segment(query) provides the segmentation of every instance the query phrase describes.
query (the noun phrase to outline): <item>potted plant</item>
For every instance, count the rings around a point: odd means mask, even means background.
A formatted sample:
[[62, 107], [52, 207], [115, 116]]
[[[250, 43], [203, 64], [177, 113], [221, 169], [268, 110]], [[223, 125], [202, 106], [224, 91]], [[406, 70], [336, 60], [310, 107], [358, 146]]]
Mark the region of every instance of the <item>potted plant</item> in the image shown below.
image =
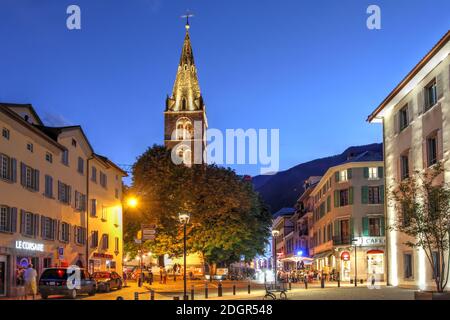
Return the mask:
[[440, 162], [423, 171], [414, 171], [412, 175], [394, 185], [390, 192], [391, 200], [397, 213], [396, 217], [389, 228], [403, 233], [409, 236], [409, 240], [404, 243], [407, 247], [424, 250], [427, 261], [433, 272], [433, 279], [435, 283], [435, 291], [419, 291], [415, 293], [415, 299], [450, 299], [450, 292], [445, 291], [449, 277], [449, 264], [450, 260], [449, 247], [450, 215], [450, 189], [443, 179], [444, 171], [443, 166]]

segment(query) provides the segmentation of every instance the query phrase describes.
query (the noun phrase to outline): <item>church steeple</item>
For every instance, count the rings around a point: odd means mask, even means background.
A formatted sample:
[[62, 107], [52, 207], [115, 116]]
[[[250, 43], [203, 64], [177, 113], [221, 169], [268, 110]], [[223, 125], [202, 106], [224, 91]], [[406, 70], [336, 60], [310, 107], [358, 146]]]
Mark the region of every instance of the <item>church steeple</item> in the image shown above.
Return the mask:
[[188, 15], [185, 27], [186, 32], [172, 93], [171, 96], [167, 96], [166, 101], [166, 109], [164, 113], [165, 123], [165, 144], [167, 148], [172, 150], [182, 161], [186, 165], [206, 163], [206, 131], [208, 126], [205, 107], [201, 93], [194, 58], [189, 31], [190, 31], [189, 19], [192, 15]]
[[204, 107], [199, 84], [197, 73], [189, 31], [190, 27], [188, 19], [186, 25], [186, 32], [179, 63], [175, 81], [171, 97], [168, 98], [166, 102], [166, 111], [190, 111], [203, 110]]

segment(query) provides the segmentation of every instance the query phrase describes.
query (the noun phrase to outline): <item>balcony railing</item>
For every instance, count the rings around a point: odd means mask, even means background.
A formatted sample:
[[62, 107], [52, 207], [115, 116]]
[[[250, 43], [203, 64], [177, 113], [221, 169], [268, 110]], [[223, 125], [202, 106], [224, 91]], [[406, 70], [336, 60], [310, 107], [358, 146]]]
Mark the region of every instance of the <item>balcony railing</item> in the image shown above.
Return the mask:
[[333, 239], [333, 244], [336, 245], [348, 245], [352, 244], [350, 236], [334, 236]]

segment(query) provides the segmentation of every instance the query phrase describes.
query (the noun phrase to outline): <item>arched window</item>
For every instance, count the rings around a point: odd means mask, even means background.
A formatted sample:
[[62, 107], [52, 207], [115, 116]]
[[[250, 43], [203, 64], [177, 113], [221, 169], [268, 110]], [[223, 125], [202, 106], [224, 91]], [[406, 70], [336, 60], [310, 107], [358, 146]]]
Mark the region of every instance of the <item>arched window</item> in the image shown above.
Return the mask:
[[189, 140], [193, 138], [193, 128], [191, 120], [188, 118], [185, 117], [178, 119], [176, 123], [176, 134], [177, 140]]
[[182, 98], [181, 104], [182, 104], [181, 108], [182, 110], [186, 110], [187, 108], [187, 102], [186, 98]]

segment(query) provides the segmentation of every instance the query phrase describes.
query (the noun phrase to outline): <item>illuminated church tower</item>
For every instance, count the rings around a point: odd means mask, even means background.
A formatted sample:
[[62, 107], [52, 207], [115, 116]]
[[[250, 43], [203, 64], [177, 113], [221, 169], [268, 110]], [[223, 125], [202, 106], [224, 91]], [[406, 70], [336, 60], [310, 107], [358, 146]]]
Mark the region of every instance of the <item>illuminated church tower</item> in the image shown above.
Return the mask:
[[203, 163], [206, 155], [206, 138], [207, 120], [205, 106], [201, 93], [198, 80], [197, 70], [194, 59], [189, 32], [189, 17], [187, 17], [186, 32], [180, 60], [173, 89], [171, 96], [166, 98], [166, 108], [164, 113], [165, 123], [165, 146], [169, 149], [173, 149], [184, 164], [189, 165], [193, 163], [198, 164]]

